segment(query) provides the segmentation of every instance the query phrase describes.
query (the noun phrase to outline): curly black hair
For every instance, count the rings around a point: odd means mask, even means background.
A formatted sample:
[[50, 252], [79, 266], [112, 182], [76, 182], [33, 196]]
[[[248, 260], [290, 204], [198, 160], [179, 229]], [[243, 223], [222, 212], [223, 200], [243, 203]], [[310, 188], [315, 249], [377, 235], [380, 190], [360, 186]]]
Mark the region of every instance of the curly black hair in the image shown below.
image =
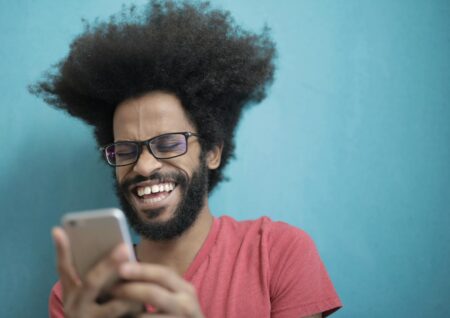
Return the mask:
[[268, 86], [272, 83], [274, 74], [275, 46], [266, 27], [258, 34], [247, 31], [238, 26], [227, 11], [212, 8], [208, 2], [181, 2], [152, 0], [140, 11], [135, 6], [123, 7], [120, 13], [110, 17], [107, 22], [86, 23], [84, 30], [71, 44], [69, 55], [44, 74], [41, 80], [30, 86], [30, 93], [42, 98], [48, 103], [61, 109], [93, 126], [97, 144], [102, 145], [113, 142], [112, 120], [116, 106], [129, 98], [138, 97], [155, 90], [165, 91], [173, 94], [179, 98], [188, 115], [202, 137], [201, 142], [203, 150], [209, 150], [216, 145], [223, 144], [222, 160], [219, 168], [209, 173], [209, 192], [223, 179], [223, 169], [234, 154], [234, 133], [243, 109], [264, 99]]

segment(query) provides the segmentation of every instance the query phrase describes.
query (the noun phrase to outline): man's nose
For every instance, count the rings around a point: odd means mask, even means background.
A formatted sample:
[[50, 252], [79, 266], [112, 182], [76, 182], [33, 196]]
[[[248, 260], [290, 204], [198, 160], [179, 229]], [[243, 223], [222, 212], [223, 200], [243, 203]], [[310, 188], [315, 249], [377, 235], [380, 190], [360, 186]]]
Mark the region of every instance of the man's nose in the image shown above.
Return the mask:
[[154, 172], [160, 169], [162, 165], [161, 161], [155, 158], [149, 151], [145, 146], [140, 155], [137, 162], [134, 164], [133, 171], [143, 176], [149, 176]]

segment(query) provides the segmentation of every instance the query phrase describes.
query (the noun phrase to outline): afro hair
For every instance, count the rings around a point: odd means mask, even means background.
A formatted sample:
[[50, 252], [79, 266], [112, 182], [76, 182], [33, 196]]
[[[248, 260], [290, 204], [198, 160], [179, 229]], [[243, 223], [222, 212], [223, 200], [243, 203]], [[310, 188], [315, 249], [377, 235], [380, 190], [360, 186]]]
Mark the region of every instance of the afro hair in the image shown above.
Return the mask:
[[113, 142], [113, 115], [118, 104], [128, 99], [138, 97], [155, 90], [167, 91], [178, 97], [200, 135], [203, 150], [208, 150], [217, 145], [223, 145], [221, 166], [209, 174], [209, 192], [224, 178], [223, 169], [234, 154], [234, 133], [243, 109], [264, 99], [268, 87], [273, 81], [274, 72], [275, 46], [266, 27], [258, 34], [247, 31], [238, 26], [227, 11], [213, 9], [208, 2], [183, 2], [154, 0], [149, 2], [142, 11], [133, 6], [123, 7], [120, 13], [111, 17], [105, 22], [86, 23], [84, 30], [71, 44], [69, 54], [46, 73], [41, 80], [30, 86], [30, 92], [56, 107], [61, 109], [93, 126], [97, 144], [102, 145]]

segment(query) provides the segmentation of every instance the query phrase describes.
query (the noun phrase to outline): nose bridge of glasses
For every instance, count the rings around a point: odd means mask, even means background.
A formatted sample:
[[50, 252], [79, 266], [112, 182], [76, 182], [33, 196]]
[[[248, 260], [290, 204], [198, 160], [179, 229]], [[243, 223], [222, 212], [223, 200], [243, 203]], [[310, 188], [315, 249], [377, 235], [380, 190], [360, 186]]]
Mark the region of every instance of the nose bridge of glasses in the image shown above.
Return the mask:
[[153, 160], [159, 161], [159, 160], [155, 155], [152, 149], [151, 148], [150, 140], [146, 140], [148, 141], [143, 141], [139, 143], [140, 148], [139, 151], [139, 156], [138, 160], [143, 156], [149, 156], [153, 158]]
[[136, 161], [133, 169], [137, 172], [143, 175], [149, 175], [155, 170], [160, 168], [162, 164], [160, 160], [155, 157], [152, 153], [148, 145], [149, 144], [142, 143], [140, 146], [140, 152]]

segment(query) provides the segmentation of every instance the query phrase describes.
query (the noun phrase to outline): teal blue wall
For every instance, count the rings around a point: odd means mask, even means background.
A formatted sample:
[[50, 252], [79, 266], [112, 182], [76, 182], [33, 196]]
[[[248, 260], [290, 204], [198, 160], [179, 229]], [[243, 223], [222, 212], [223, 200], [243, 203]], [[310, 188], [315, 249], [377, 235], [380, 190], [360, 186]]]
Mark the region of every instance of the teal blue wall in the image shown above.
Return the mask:
[[[227, 169], [231, 181], [220, 186], [213, 196], [211, 204], [216, 214], [229, 214], [240, 219], [257, 217], [263, 214], [291, 223], [308, 231], [315, 240], [345, 307], [336, 317], [444, 317], [450, 315], [450, 101], [450, 1], [423, 1], [299, 0], [285, 1], [263, 0], [222, 0], [212, 2], [232, 11], [233, 15], [248, 28], [259, 30], [266, 21], [272, 28], [279, 50], [277, 79], [266, 101], [245, 114], [237, 135], [237, 157]], [[0, 198], [1, 206], [0, 241], [0, 317], [46, 317], [48, 292], [56, 278], [53, 250], [49, 231], [65, 211], [117, 205], [111, 188], [111, 172], [98, 158], [89, 128], [29, 95], [26, 86], [67, 53], [70, 41], [82, 28], [81, 18], [105, 17], [119, 10], [122, 0], [88, 1], [16, 0], [0, 2], [0, 105]]]

